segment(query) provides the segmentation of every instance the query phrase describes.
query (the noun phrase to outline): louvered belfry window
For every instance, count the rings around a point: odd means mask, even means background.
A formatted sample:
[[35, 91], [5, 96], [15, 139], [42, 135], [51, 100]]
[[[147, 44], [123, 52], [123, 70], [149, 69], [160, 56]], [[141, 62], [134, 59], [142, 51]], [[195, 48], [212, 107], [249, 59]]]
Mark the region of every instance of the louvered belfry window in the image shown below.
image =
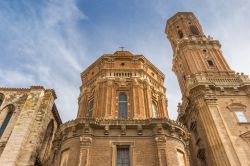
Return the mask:
[[183, 36], [183, 32], [179, 30], [178, 33], [180, 39], [182, 39], [184, 35]]
[[195, 35], [199, 35], [200, 34], [198, 28], [196, 26], [192, 25], [190, 27], [191, 34]]
[[119, 93], [118, 103], [119, 107], [118, 114], [118, 118], [121, 119], [127, 119], [128, 115], [128, 102], [126, 93], [122, 92]]
[[116, 166], [130, 166], [129, 150], [129, 146], [123, 145], [119, 146], [117, 146], [117, 159]]

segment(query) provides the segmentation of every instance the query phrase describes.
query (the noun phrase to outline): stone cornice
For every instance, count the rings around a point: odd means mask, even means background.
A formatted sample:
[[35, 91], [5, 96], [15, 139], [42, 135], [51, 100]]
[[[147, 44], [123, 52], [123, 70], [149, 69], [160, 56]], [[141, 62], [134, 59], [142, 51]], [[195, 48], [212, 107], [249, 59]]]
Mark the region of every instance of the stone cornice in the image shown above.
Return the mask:
[[[85, 119], [81, 118], [83, 119], [78, 119], [71, 121], [65, 123], [60, 126], [57, 132], [56, 140], [61, 141], [65, 141], [71, 138], [79, 137], [85, 135], [92, 137], [101, 137], [105, 138], [116, 137], [139, 137], [141, 138], [146, 137], [150, 137], [160, 135], [164, 135], [170, 138], [176, 139], [184, 143], [184, 145], [188, 145], [189, 137], [190, 139], [190, 134], [185, 126], [179, 122], [174, 121], [169, 119], [158, 119], [136, 120], [125, 120], [103, 119]], [[96, 134], [95, 130], [98, 131]], [[117, 131], [119, 133], [117, 136]]]
[[[102, 82], [111, 80], [112, 81], [116, 81], [116, 79], [120, 79], [121, 78], [126, 79], [126, 81], [133, 81], [134, 79], [138, 79], [140, 80], [149, 82], [149, 81], [143, 78], [144, 79], [140, 79], [143, 77], [137, 76], [122, 77], [116, 76], [109, 76], [102, 78], [100, 78], [101, 74], [101, 72], [97, 74], [92, 78], [83, 84], [83, 87], [85, 87], [89, 86], [95, 82]], [[141, 69], [131, 69], [131, 71], [135, 71], [142, 72], [146, 75], [158, 85], [156, 86], [158, 86], [164, 90], [162, 91], [166, 91], [166, 89], [162, 83], [161, 83], [153, 77], [146, 72], [145, 70]], [[127, 71], [123, 69], [120, 70], [117, 70], [113, 69], [116, 71]], [[109, 69], [103, 69], [104, 71]]]
[[216, 72], [212, 71], [210, 72], [203, 72], [197, 73], [187, 77], [186, 86], [186, 90], [185, 94], [187, 94], [193, 89], [199, 86], [211, 86], [216, 87], [223, 90], [226, 88], [232, 88], [239, 87], [237, 88], [248, 86], [250, 86], [250, 81], [248, 77], [248, 76], [241, 74], [240, 76], [237, 72], [236, 75], [232, 70], [231, 72], [227, 71], [220, 71]]
[[53, 94], [53, 95], [56, 100], [56, 94], [54, 90], [55, 89], [46, 89], [42, 86], [36, 86], [38, 85], [34, 86], [34, 85], [29, 88], [18, 88], [4, 87], [0, 87], [0, 91], [13, 91], [26, 92], [30, 92], [30, 90], [35, 89], [49, 91]]
[[[28, 93], [32, 91], [30, 90], [39, 90], [51, 93], [51, 94], [55, 100], [57, 98], [56, 94], [54, 90], [55, 89], [46, 89], [42, 86], [36, 86], [38, 85], [34, 86], [35, 85], [31, 86], [30, 88], [14, 88], [0, 87], [0, 92], [4, 92], [5, 90], [5, 92], [9, 91], [13, 92], [17, 91], [15, 92], [23, 92]], [[52, 110], [51, 110], [58, 124], [62, 124], [62, 121], [59, 114], [57, 109], [55, 105], [54, 105]]]
[[144, 126], [148, 126], [161, 123], [162, 124], [167, 124], [168, 126], [172, 126], [181, 130], [185, 132], [189, 131], [187, 129], [181, 122], [168, 119], [147, 119], [143, 120], [139, 119], [130, 119], [126, 120], [118, 119], [100, 119], [94, 118], [96, 119], [90, 118], [77, 118], [77, 119], [69, 121], [65, 123], [60, 126], [59, 131], [63, 131], [70, 127], [73, 127], [79, 124], [86, 124], [86, 123], [93, 126], [107, 126], [105, 125], [112, 126], [117, 126], [121, 125], [132, 126], [136, 126], [140, 125]]
[[198, 36], [188, 36], [190, 37], [185, 37], [182, 39], [178, 40], [177, 45], [174, 51], [174, 53], [173, 64], [176, 60], [176, 59], [180, 54], [180, 50], [184, 50], [185, 47], [192, 47], [192, 48], [197, 46], [201, 46], [203, 45], [205, 46], [210, 45], [214, 46], [214, 48], [220, 49], [221, 47], [221, 45], [219, 41], [217, 40], [213, 40], [213, 38], [212, 37]]
[[29, 92], [30, 90], [30, 88], [14, 88], [4, 87], [0, 87], [0, 91], [18, 91]]

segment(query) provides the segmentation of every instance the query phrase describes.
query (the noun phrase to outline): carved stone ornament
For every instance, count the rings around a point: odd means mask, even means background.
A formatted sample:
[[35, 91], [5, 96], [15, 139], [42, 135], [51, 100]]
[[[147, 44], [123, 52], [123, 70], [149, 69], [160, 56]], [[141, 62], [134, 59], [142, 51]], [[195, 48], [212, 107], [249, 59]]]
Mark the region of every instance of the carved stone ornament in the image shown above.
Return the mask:
[[138, 135], [142, 135], [143, 133], [142, 125], [138, 125], [137, 128], [137, 133]]
[[250, 143], [250, 131], [248, 131], [244, 133], [239, 136], [242, 137], [242, 138]]
[[165, 143], [166, 141], [166, 137], [164, 136], [157, 136], [156, 138], [155, 136], [155, 141], [158, 143]]
[[80, 142], [81, 146], [90, 146], [92, 142], [92, 138], [90, 137], [88, 137], [80, 136]]
[[90, 131], [90, 127], [88, 123], [86, 123], [84, 129], [84, 133], [89, 133]]
[[123, 125], [121, 127], [121, 135], [126, 135], [126, 127], [127, 126]]
[[157, 133], [160, 134], [164, 131], [163, 130], [162, 124], [157, 124]]
[[105, 125], [105, 127], [104, 131], [105, 129], [104, 133], [105, 135], [109, 135], [109, 126], [107, 125]]
[[175, 132], [176, 131], [174, 126], [172, 125], [171, 124], [170, 129], [171, 136], [173, 136]]

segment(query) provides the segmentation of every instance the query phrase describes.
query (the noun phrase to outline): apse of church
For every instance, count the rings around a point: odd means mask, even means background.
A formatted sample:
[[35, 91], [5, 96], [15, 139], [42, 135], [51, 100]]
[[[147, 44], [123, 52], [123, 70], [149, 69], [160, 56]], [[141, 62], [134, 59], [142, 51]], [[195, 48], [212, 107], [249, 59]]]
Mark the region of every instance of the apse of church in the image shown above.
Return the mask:
[[183, 125], [168, 118], [167, 111], [166, 89], [163, 85], [164, 81], [164, 74], [152, 64], [142, 55], [135, 55], [127, 51], [118, 51], [113, 54], [105, 54], [98, 59], [83, 72], [81, 73], [82, 85], [80, 88], [79, 107], [77, 119], [61, 125], [54, 142], [54, 154], [56, 154], [52, 164], [61, 166], [68, 165], [111, 166], [148, 165], [152, 166], [159, 165], [182, 165], [189, 166], [188, 140], [189, 136], [187, 130]]
[[78, 118], [85, 117], [90, 117], [104, 119], [137, 119], [160, 118], [167, 118], [167, 100], [165, 94], [165, 89], [163, 85], [164, 76], [162, 72], [152, 65], [146, 58], [141, 55], [134, 55], [127, 51], [118, 51], [113, 54], [106, 54], [100, 58], [86, 70], [81, 74], [82, 82], [81, 93], [79, 99], [79, 109]]

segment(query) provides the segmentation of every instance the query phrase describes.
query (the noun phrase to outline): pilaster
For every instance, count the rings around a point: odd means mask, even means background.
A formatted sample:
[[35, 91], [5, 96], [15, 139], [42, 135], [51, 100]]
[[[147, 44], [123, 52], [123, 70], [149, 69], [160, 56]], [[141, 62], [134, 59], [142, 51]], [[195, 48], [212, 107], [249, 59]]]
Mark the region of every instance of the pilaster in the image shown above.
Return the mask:
[[157, 149], [158, 163], [159, 166], [164, 166], [168, 165], [167, 161], [166, 146], [166, 137], [163, 135], [157, 135], [155, 138], [156, 145]]
[[92, 142], [92, 138], [89, 136], [80, 136], [80, 153], [79, 162], [79, 166], [89, 166], [90, 164], [89, 159], [90, 149]]

